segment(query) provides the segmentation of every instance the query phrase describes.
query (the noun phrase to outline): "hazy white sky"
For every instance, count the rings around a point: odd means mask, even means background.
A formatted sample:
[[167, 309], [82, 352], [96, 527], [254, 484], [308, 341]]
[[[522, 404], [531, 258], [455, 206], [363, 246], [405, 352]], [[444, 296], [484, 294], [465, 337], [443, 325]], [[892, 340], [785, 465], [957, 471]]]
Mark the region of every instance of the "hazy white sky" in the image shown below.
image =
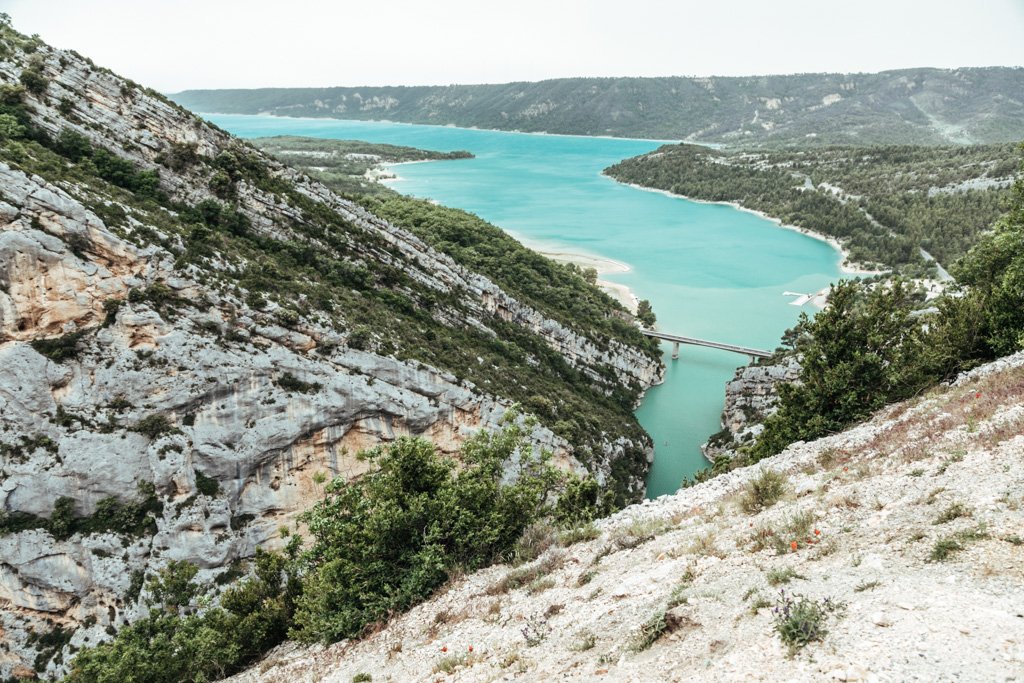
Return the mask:
[[1024, 66], [1024, 0], [505, 0], [137, 0], [0, 0], [0, 10], [10, 14], [17, 30], [39, 34], [52, 45], [74, 49], [132, 79], [167, 92], [189, 88], [474, 83], [575, 76], [738, 75], [824, 71], [869, 71], [918, 66]]

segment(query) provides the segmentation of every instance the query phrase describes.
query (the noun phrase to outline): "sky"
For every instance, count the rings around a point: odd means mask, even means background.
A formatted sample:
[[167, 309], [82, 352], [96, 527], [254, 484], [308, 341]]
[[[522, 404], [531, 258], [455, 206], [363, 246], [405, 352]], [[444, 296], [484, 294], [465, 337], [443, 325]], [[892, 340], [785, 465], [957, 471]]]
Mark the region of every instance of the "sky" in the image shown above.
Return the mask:
[[868, 72], [907, 67], [1024, 66], [1024, 0], [589, 0], [333, 0], [0, 0], [0, 11], [10, 14], [15, 28], [26, 34], [37, 33], [51, 45], [75, 50], [133, 80], [168, 93], [193, 88], [396, 85], [505, 82], [576, 76], [744, 75], [811, 72]]

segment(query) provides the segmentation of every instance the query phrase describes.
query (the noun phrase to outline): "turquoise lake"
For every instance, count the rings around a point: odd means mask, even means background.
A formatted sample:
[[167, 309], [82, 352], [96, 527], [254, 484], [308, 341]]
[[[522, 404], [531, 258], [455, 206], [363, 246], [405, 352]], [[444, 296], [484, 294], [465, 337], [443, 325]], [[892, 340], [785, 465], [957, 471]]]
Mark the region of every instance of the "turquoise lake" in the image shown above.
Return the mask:
[[[638, 297], [651, 300], [662, 331], [770, 350], [778, 345], [781, 332], [794, 324], [801, 311], [783, 291], [812, 293], [839, 279], [838, 253], [826, 243], [783, 228], [753, 214], [722, 205], [703, 204], [625, 186], [601, 175], [601, 170], [622, 159], [650, 151], [663, 144], [658, 141], [527, 134], [393, 123], [208, 114], [207, 119], [238, 136], [297, 135], [397, 144], [442, 151], [469, 150], [475, 159], [406, 164], [393, 167], [400, 179], [391, 186], [402, 192], [474, 212], [534, 246], [613, 259], [629, 265], [630, 272], [602, 275], [604, 279], [628, 285]], [[636, 414], [655, 442], [655, 460], [648, 481], [648, 497], [674, 492], [685, 478], [708, 465], [698, 447], [718, 429], [725, 385], [747, 357], [712, 349], [684, 346], [679, 361], [669, 360], [670, 345], [665, 343], [666, 381], [648, 392]]]

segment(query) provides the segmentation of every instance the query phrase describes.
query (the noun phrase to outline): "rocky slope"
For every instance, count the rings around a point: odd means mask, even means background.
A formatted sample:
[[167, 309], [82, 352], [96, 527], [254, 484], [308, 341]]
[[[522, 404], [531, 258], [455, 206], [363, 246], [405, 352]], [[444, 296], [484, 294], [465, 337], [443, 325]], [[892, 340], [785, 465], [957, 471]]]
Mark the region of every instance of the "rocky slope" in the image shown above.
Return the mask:
[[[592, 539], [546, 550], [535, 560], [518, 568], [496, 567], [454, 580], [445, 592], [364, 639], [323, 648], [281, 647], [249, 671], [230, 680], [237, 683], [274, 682], [570, 680], [653, 681], [1014, 681], [1024, 676], [1024, 354], [1018, 354], [970, 372], [952, 385], [882, 411], [867, 423], [813, 443], [797, 443], [775, 457], [677, 493], [631, 507], [600, 523]], [[783, 594], [793, 600], [804, 595], [818, 607], [819, 639], [791, 652], [774, 629]], [[771, 482], [782, 483], [776, 501]]]
[[109, 636], [144, 610], [138, 598], [143, 579], [173, 559], [195, 562], [204, 581], [229, 582], [258, 545], [275, 546], [279, 533], [316, 495], [323, 475], [357, 475], [365, 465], [354, 453], [405, 434], [425, 435], [452, 452], [470, 432], [497, 427], [514, 402], [541, 375], [566, 394], [623, 416], [588, 443], [573, 441], [548, 420], [532, 433], [534, 446], [552, 449], [561, 465], [638, 496], [650, 443], [621, 401], [660, 380], [662, 369], [652, 350], [594, 325], [582, 328], [564, 315], [538, 310], [417, 239], [156, 95], [68, 51], [58, 51], [3, 26], [0, 60], [0, 439], [0, 677], [58, 673], [77, 647]]
[[552, 133], [641, 137], [735, 144], [957, 144], [1016, 141], [1024, 137], [1024, 105], [1017, 94], [1024, 90], [1024, 68], [907, 69], [868, 74], [803, 74], [739, 77], [573, 78], [503, 84], [395, 87], [272, 88], [245, 90], [191, 90], [172, 95], [175, 100], [195, 111], [227, 113], [379, 120]]

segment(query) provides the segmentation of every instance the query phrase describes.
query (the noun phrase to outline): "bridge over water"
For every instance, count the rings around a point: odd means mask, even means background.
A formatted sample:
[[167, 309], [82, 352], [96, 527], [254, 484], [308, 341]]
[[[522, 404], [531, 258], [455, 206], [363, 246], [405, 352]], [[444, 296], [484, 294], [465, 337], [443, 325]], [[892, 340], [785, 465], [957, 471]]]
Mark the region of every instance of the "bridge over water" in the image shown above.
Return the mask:
[[678, 359], [680, 344], [685, 344], [713, 348], [746, 355], [753, 359], [770, 357], [772, 353], [768, 351], [730, 344], [672, 334], [648, 329], [640, 330], [644, 335], [673, 343], [672, 360]]

